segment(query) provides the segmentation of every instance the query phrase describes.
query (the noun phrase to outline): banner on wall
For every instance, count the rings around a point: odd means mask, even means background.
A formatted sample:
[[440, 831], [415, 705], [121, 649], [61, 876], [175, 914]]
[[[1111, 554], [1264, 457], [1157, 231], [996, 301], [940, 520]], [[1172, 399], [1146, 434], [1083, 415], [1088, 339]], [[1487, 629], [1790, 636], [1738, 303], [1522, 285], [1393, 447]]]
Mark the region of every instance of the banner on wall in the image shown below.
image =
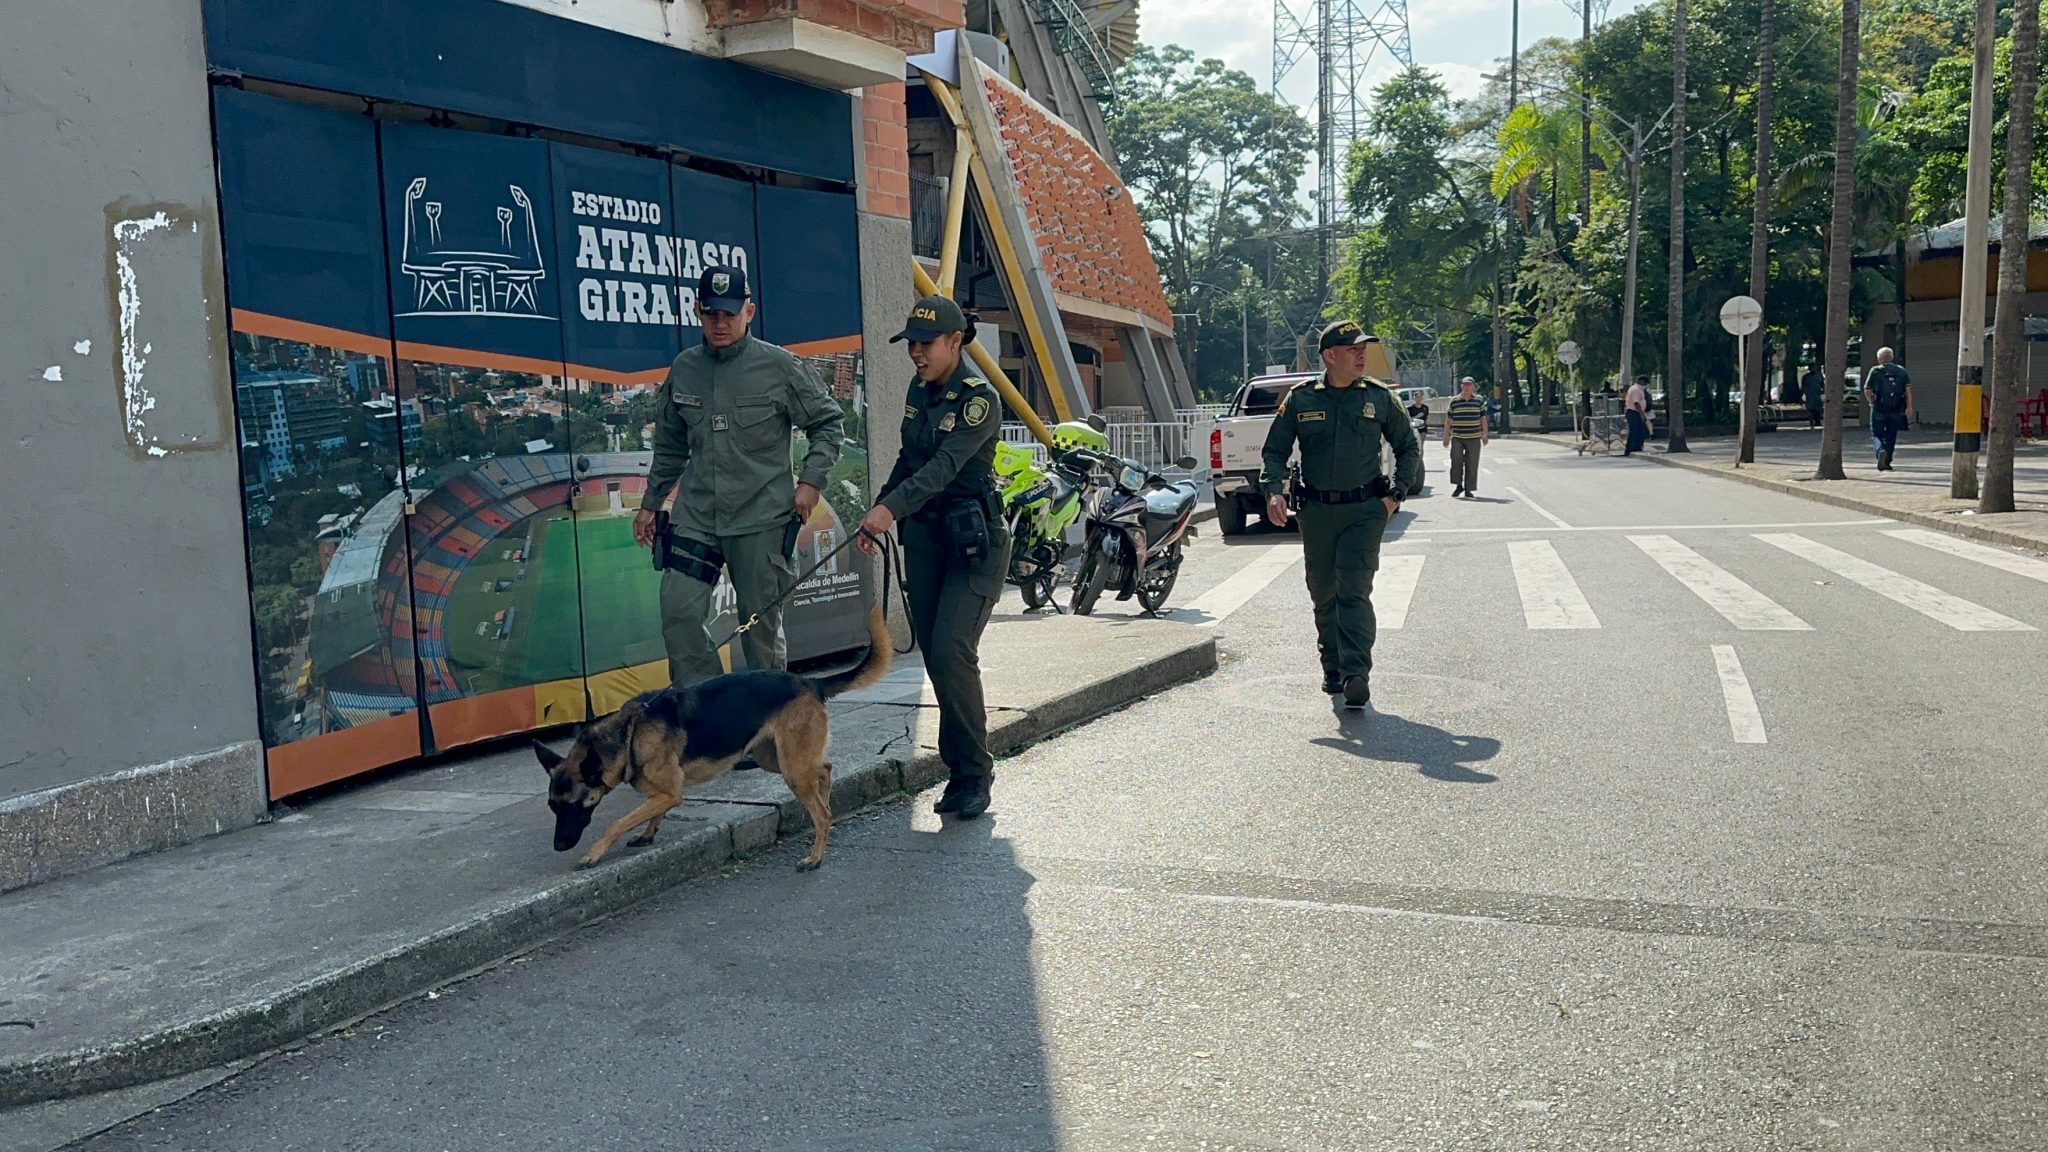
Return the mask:
[[[676, 351], [698, 341], [693, 282], [708, 262], [747, 268], [761, 300], [757, 331], [841, 332], [797, 348], [847, 409], [848, 442], [823, 507], [799, 540], [802, 566], [832, 551], [862, 507], [867, 483], [855, 266], [797, 245], [780, 225], [771, 249], [756, 227], [756, 186], [638, 156], [408, 123], [384, 123], [222, 88], [217, 109], [246, 500], [273, 795], [288, 794], [418, 754], [603, 712], [667, 679], [658, 614], [659, 575], [631, 536], [631, 517], [644, 493], [659, 386]], [[859, 571], [827, 568], [797, 590], [786, 617], [792, 660], [828, 655], [864, 643]], [[732, 596], [722, 588], [714, 635], [731, 629]]]

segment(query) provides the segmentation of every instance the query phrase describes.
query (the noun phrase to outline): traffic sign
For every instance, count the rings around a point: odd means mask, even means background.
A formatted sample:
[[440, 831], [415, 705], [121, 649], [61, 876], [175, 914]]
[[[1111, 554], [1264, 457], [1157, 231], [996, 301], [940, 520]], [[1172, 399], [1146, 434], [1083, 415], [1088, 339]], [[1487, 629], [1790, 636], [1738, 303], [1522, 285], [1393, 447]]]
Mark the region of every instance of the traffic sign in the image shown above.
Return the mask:
[[1575, 365], [1581, 359], [1581, 349], [1574, 341], [1566, 340], [1559, 345], [1556, 350], [1556, 357], [1558, 361], [1568, 367]]
[[1746, 295], [1737, 295], [1726, 301], [1720, 311], [1721, 324], [1728, 333], [1740, 336], [1752, 334], [1760, 328], [1763, 316], [1762, 305], [1753, 298]]

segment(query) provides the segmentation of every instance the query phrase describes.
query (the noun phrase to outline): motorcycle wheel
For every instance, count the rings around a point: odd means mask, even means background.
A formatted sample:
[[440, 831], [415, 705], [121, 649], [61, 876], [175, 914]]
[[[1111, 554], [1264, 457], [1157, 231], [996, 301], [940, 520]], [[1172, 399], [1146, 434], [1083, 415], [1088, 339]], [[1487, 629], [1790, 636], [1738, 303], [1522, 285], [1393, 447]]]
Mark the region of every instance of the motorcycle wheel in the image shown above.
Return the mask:
[[1056, 580], [1056, 569], [1047, 566], [1022, 580], [1019, 585], [1024, 603], [1028, 610], [1036, 610], [1044, 607], [1052, 602], [1054, 587]]
[[1100, 541], [1091, 538], [1082, 569], [1075, 578], [1071, 609], [1077, 615], [1090, 615], [1108, 581], [1110, 567], [1101, 556]]
[[1168, 568], [1160, 575], [1151, 581], [1141, 584], [1137, 591], [1137, 598], [1144, 609], [1149, 613], [1157, 613], [1165, 604], [1177, 580], [1180, 557], [1180, 548], [1176, 546]]

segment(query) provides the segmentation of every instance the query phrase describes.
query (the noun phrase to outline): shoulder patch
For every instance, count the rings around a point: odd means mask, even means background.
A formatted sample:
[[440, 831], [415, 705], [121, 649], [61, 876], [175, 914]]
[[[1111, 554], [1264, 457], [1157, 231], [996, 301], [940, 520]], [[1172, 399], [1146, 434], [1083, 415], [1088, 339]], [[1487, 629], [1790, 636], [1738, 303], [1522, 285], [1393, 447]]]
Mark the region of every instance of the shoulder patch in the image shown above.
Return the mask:
[[916, 418], [919, 410], [914, 405], [906, 404], [904, 411], [904, 418], [907, 420]]
[[963, 387], [972, 388], [985, 386], [989, 383], [985, 378], [978, 376], [969, 376], [961, 381]]
[[963, 409], [962, 418], [967, 427], [978, 427], [988, 418], [991, 407], [988, 397], [976, 395], [970, 398]]

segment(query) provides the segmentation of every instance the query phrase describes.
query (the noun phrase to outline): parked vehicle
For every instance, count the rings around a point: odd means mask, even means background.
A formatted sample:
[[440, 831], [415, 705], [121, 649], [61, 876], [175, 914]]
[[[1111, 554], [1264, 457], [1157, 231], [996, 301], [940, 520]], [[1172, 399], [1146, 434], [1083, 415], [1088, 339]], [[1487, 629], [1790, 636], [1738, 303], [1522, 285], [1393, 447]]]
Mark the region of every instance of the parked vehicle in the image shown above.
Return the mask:
[[[1120, 601], [1135, 595], [1147, 613], [1156, 613], [1165, 603], [1176, 581], [1187, 541], [1195, 534], [1191, 523], [1199, 489], [1192, 481], [1173, 482], [1133, 461], [1082, 449], [1070, 454], [1070, 458], [1089, 461], [1104, 471], [1109, 480], [1095, 489], [1088, 502], [1088, 532], [1074, 580], [1071, 608], [1077, 615], [1091, 615], [1102, 592], [1114, 588]], [[1198, 463], [1191, 457], [1181, 457], [1176, 466], [1191, 470]]]
[[1092, 459], [1073, 454], [1076, 448], [1100, 452], [1108, 442], [1102, 432], [1076, 420], [1053, 428], [1055, 457], [1050, 467], [1039, 467], [1032, 449], [1004, 443], [997, 444], [996, 472], [1003, 483], [1002, 496], [1012, 545], [1009, 581], [1019, 587], [1027, 608], [1035, 610], [1051, 603], [1067, 550], [1067, 529], [1079, 520], [1090, 481]]

